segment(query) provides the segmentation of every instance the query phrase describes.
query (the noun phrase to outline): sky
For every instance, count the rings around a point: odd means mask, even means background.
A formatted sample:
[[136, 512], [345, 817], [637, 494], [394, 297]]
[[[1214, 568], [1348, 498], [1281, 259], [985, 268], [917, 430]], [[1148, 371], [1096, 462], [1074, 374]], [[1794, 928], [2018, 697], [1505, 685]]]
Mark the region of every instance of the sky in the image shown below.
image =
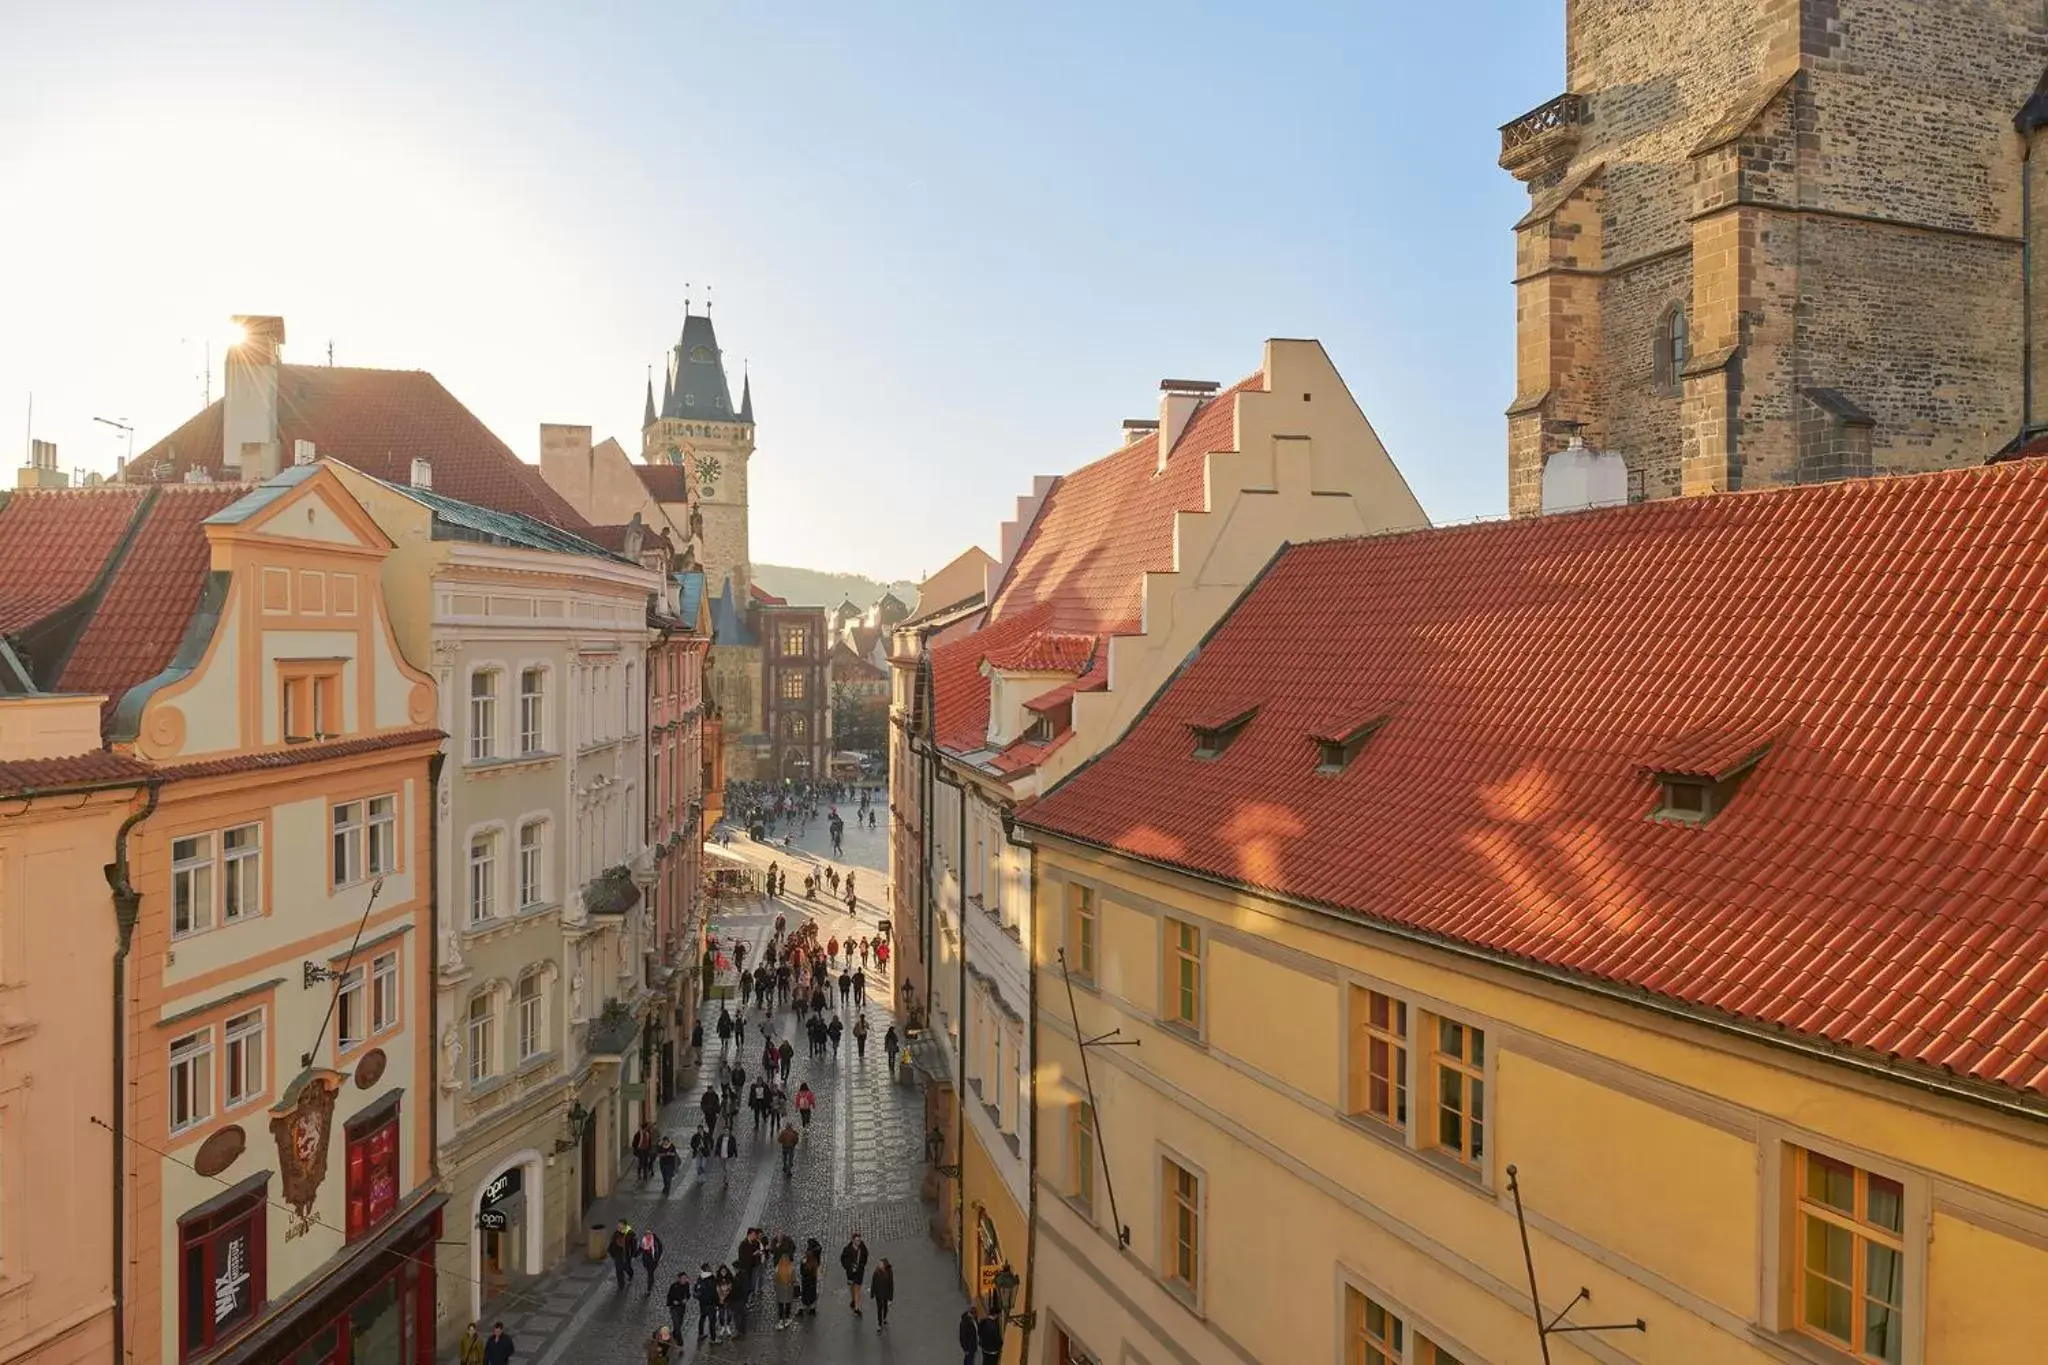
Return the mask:
[[541, 422], [586, 423], [636, 452], [646, 372], [677, 339], [686, 297], [712, 308], [735, 388], [750, 369], [758, 423], [750, 499], [755, 560], [916, 580], [995, 532], [1035, 475], [1064, 472], [1112, 450], [1123, 418], [1154, 416], [1162, 377], [1234, 380], [1257, 368], [1267, 336], [1320, 338], [1434, 521], [1505, 511], [1505, 408], [1513, 398], [1512, 226], [1527, 195], [1496, 163], [1499, 125], [1562, 89], [1562, 5], [1525, 0], [1035, 4], [609, 3], [53, 4], [0, 0], [0, 430], [25, 461], [30, 421], [67, 467], [110, 472], [128, 439], [97, 416], [130, 422], [140, 450], [199, 409], [232, 313], [282, 314], [292, 360], [431, 371], [525, 459], [536, 459]]

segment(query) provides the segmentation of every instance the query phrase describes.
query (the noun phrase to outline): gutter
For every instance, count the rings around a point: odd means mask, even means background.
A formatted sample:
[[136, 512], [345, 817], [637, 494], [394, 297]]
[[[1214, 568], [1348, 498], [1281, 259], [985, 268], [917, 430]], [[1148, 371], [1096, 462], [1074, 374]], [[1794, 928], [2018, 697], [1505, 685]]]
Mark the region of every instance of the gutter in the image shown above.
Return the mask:
[[1027, 1238], [1025, 1256], [1025, 1300], [1021, 1316], [1021, 1343], [1018, 1360], [1030, 1361], [1030, 1337], [1036, 1326], [1035, 1306], [1037, 1286], [1035, 1267], [1039, 1222], [1039, 1138], [1038, 991], [1039, 973], [1036, 961], [1037, 946], [1040, 941], [1038, 847], [1035, 842], [1016, 838], [1014, 812], [1006, 812], [1003, 821], [1005, 840], [1012, 845], [1029, 849], [1030, 896], [1026, 909], [1031, 932], [1025, 967], [1027, 979], [1027, 1036], [1030, 1060], [1028, 1092]]
[[125, 1360], [125, 1184], [127, 1020], [126, 969], [140, 909], [140, 892], [131, 884], [127, 842], [133, 830], [157, 810], [162, 783], [151, 779], [142, 788], [146, 795], [143, 806], [125, 819], [115, 835], [114, 860], [103, 869], [111, 891], [119, 939], [112, 963], [112, 1019], [114, 1030], [111, 1131], [112, 1219], [112, 1358], [116, 1365]]
[[1553, 984], [1818, 1061], [1844, 1067], [1868, 1077], [1899, 1084], [2034, 1123], [2048, 1122], [2048, 1100], [2001, 1094], [1980, 1083], [1951, 1081], [1824, 1041], [1810, 1040], [1785, 1030], [1750, 1023], [1634, 987], [1621, 986], [1535, 961], [1426, 932], [1397, 922], [1241, 883], [1034, 824], [1031, 828], [1053, 839], [1321, 916], [1330, 917], [1408, 943]]

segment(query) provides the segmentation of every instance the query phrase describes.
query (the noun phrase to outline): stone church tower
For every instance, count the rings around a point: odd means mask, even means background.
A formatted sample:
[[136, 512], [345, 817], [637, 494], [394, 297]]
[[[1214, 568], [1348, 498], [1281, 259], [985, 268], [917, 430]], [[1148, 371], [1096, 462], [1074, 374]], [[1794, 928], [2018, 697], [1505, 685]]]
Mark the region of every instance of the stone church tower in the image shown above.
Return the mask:
[[729, 577], [737, 609], [745, 611], [752, 582], [748, 532], [748, 464], [756, 444], [749, 378], [744, 380], [741, 401], [734, 406], [711, 317], [687, 312], [684, 327], [667, 365], [659, 407], [649, 379], [642, 436], [642, 461], [647, 464], [679, 466], [686, 470], [696, 509], [701, 513], [700, 557], [714, 596]]
[[1501, 165], [1530, 186], [1530, 209], [1516, 225], [1517, 393], [1509, 411], [1510, 509], [1537, 511], [1542, 462], [1582, 426], [1586, 441], [1626, 459], [1632, 495], [1652, 498], [1982, 462], [2044, 418], [2030, 373], [2048, 282], [2029, 280], [2028, 236], [2048, 220], [2048, 163], [2029, 168], [2038, 126], [2047, 124], [2048, 13], [2041, 0], [1566, 0], [1566, 93], [1502, 128]]

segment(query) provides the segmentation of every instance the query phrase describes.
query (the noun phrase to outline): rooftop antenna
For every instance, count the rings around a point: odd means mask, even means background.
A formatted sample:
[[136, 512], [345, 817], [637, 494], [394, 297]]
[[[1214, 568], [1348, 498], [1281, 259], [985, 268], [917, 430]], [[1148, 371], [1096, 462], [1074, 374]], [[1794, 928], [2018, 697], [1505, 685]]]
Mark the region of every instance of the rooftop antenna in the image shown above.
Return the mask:
[[327, 366], [331, 368], [334, 364], [334, 343], [331, 337], [327, 343], [326, 350]]
[[686, 281], [684, 291], [685, 295], [684, 302], [686, 319], [689, 315], [690, 303], [690, 283]]
[[110, 419], [95, 416], [92, 421], [110, 426], [125, 434], [127, 439], [127, 456], [123, 463], [123, 471], [133, 460], [133, 444], [134, 426], [123, 419]]
[[713, 286], [707, 285], [706, 292], [706, 318], [710, 316], [712, 308], [712, 298], [711, 298]]

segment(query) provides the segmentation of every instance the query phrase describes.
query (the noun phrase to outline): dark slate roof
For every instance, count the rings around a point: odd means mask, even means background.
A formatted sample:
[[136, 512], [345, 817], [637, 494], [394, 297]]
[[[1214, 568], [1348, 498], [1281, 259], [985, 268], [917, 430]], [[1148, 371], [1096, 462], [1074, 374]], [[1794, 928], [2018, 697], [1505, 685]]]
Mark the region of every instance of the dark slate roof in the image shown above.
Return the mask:
[[735, 607], [732, 580], [728, 578], [723, 581], [719, 595], [712, 603], [713, 644], [723, 646], [753, 646], [758, 643], [740, 611]]
[[467, 541], [633, 562], [593, 542], [529, 517], [469, 504], [434, 491], [380, 480], [385, 486], [430, 510], [434, 539]]
[[734, 408], [710, 316], [688, 315], [669, 367], [669, 390], [663, 399], [662, 418], [708, 421], [751, 421], [750, 403], [744, 419]]

